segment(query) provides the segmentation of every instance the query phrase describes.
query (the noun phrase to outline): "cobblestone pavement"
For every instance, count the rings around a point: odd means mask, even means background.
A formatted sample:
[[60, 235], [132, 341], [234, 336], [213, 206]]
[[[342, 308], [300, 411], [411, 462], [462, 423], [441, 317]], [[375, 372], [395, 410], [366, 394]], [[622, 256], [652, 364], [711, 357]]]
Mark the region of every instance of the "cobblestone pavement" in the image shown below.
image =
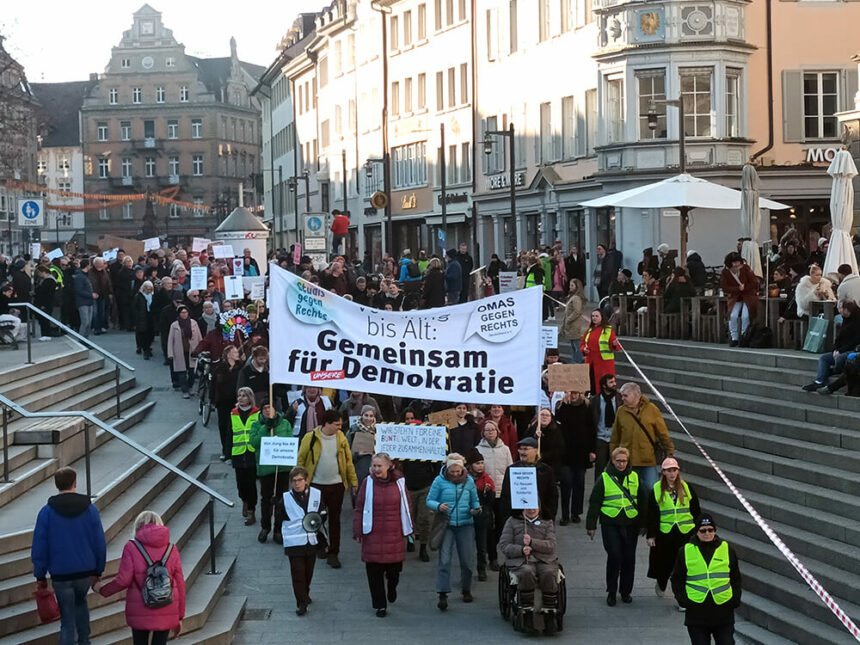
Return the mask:
[[[458, 593], [451, 593], [448, 612], [437, 611], [434, 587], [435, 561], [421, 563], [416, 553], [408, 554], [398, 591], [398, 600], [383, 620], [374, 615], [358, 545], [352, 539], [352, 515], [347, 495], [342, 521], [342, 568], [335, 571], [319, 560], [310, 591], [314, 600], [306, 617], [295, 616], [288, 562], [281, 549], [270, 541], [260, 545], [256, 539], [260, 524], [245, 528], [240, 510], [218, 506], [218, 516], [228, 521], [219, 554], [238, 556], [228, 593], [248, 596], [246, 617], [240, 624], [235, 642], [240, 645], [302, 642], [323, 643], [439, 643], [471, 636], [483, 643], [519, 641], [528, 638], [515, 632], [498, 614], [497, 575], [489, 571], [489, 580], [473, 583], [474, 604], [462, 604]], [[632, 604], [609, 607], [605, 604], [604, 579], [605, 556], [599, 536], [589, 541], [583, 523], [558, 528], [560, 558], [566, 569], [568, 601], [564, 632], [555, 638], [584, 643], [622, 642], [627, 645], [688, 642], [682, 618], [670, 597], [660, 599], [653, 593], [654, 582], [644, 576], [647, 569], [647, 547], [641, 538], [637, 558], [637, 575]], [[99, 337], [99, 344], [135, 366], [138, 382], [152, 384], [158, 404], [152, 413], [159, 421], [177, 428], [196, 417], [196, 400], [184, 400], [169, 387], [168, 368], [162, 364], [157, 342], [153, 361], [145, 361], [134, 353], [133, 335], [115, 332]], [[218, 460], [217, 422], [214, 416], [206, 429], [198, 423], [193, 437], [206, 441], [201, 457], [210, 461], [209, 482], [219, 492], [238, 501], [232, 469]]]

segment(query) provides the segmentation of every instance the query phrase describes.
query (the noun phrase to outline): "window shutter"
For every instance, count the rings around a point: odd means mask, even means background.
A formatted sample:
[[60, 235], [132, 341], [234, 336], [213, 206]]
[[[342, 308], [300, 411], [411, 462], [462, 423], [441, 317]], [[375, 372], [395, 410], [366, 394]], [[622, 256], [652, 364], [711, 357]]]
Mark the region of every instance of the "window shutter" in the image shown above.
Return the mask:
[[799, 70], [783, 70], [782, 75], [783, 91], [782, 95], [783, 107], [783, 142], [800, 142], [804, 140], [803, 116], [803, 72]]
[[586, 148], [587, 140], [587, 130], [585, 110], [585, 97], [582, 95], [578, 95], [575, 100], [576, 119], [575, 132], [575, 148], [577, 157], [586, 156], [587, 152]]
[[843, 86], [845, 90], [844, 98], [842, 102], [842, 111], [853, 111], [855, 108], [855, 96], [858, 90], [858, 72], [856, 67], [843, 70], [844, 81]]

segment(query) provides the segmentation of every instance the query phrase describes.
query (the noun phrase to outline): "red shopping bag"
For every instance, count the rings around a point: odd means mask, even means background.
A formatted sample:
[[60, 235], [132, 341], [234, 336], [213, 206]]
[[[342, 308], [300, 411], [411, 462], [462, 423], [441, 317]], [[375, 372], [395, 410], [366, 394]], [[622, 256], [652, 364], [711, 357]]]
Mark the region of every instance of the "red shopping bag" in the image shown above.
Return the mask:
[[37, 608], [37, 612], [42, 623], [47, 623], [55, 621], [60, 618], [60, 613], [57, 600], [53, 589], [46, 585], [44, 586], [38, 586], [33, 595], [36, 601]]

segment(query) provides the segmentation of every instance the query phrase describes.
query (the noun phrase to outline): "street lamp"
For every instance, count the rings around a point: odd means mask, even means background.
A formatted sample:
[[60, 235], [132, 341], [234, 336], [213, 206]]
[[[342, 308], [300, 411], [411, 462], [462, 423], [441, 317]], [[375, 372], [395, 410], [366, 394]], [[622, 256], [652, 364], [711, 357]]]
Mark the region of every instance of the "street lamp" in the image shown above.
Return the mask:
[[381, 22], [382, 54], [382, 68], [383, 101], [381, 131], [382, 136], [383, 170], [383, 191], [385, 195], [386, 241], [389, 253], [394, 253], [391, 199], [391, 180], [390, 157], [388, 138], [388, 102], [389, 92], [388, 74], [387, 31], [388, 15], [393, 11], [391, 7], [383, 4], [378, 0], [372, 0], [370, 4], [371, 9], [380, 13]]
[[306, 211], [311, 211], [310, 200], [310, 179], [308, 171], [304, 171], [301, 175], [297, 174], [292, 177], [288, 178], [287, 183], [288, 188], [293, 195], [294, 200], [295, 220], [295, 230], [296, 240], [299, 241], [299, 233], [300, 229], [298, 217], [299, 203], [298, 191], [297, 191], [299, 179], [305, 182], [306, 207]]
[[270, 172], [274, 173], [277, 170], [278, 176], [278, 213], [276, 217], [273, 212], [273, 224], [272, 228], [273, 240], [273, 251], [277, 252], [278, 246], [278, 242], [281, 241], [278, 232], [278, 220], [282, 218], [283, 214], [283, 167], [279, 165], [277, 169], [265, 169], [261, 169], [261, 172]]
[[492, 137], [500, 136], [509, 138], [509, 175], [510, 207], [511, 215], [514, 219], [515, 226], [516, 215], [515, 160], [515, 152], [514, 148], [515, 140], [515, 131], [513, 123], [510, 123], [508, 130], [486, 131], [483, 142], [484, 150], [484, 154], [488, 156], [493, 153], [493, 146], [497, 143]]

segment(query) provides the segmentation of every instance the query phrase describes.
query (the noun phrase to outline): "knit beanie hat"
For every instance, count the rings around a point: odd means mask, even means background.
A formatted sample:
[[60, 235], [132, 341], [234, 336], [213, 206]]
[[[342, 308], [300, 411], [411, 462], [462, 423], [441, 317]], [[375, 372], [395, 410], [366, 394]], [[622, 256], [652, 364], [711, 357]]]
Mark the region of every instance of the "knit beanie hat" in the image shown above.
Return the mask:
[[477, 448], [473, 448], [470, 452], [467, 457], [467, 466], [471, 466], [476, 463], [484, 461], [484, 457], [481, 453]]
[[695, 519], [695, 527], [697, 531], [703, 526], [708, 526], [713, 527], [716, 531], [716, 525], [714, 520], [712, 516], [708, 513], [702, 513]]
[[458, 465], [465, 468], [465, 459], [461, 454], [457, 453], [450, 453], [445, 460], [444, 467], [448, 468], [453, 465]]

